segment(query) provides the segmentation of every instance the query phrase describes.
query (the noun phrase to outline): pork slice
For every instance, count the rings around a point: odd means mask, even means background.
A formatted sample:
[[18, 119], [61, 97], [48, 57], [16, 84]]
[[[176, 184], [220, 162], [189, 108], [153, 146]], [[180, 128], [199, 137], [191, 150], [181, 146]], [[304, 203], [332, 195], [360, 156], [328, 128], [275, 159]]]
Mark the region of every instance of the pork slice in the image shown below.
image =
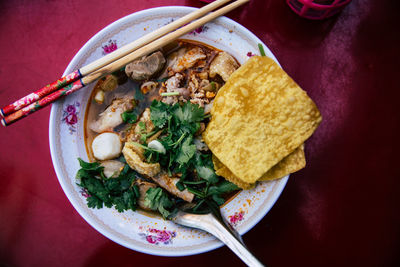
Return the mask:
[[164, 66], [166, 61], [163, 55], [160, 51], [158, 51], [150, 55], [134, 61], [125, 66], [125, 71], [127, 76], [136, 81], [140, 81], [147, 80], [155, 74], [159, 72]]
[[173, 195], [174, 195], [188, 202], [192, 202], [194, 197], [194, 194], [190, 192], [186, 189], [182, 191], [181, 191], [177, 188], [176, 184], [179, 180], [179, 178], [175, 177], [169, 177], [167, 173], [163, 172], [160, 172], [160, 173], [156, 175], [151, 177], [153, 181]]
[[123, 123], [121, 115], [126, 111], [132, 110], [134, 107], [133, 97], [127, 97], [120, 98], [113, 100], [111, 104], [101, 113], [99, 115], [98, 119], [89, 124], [89, 128], [95, 132], [100, 133], [107, 131], [112, 131], [114, 128]]

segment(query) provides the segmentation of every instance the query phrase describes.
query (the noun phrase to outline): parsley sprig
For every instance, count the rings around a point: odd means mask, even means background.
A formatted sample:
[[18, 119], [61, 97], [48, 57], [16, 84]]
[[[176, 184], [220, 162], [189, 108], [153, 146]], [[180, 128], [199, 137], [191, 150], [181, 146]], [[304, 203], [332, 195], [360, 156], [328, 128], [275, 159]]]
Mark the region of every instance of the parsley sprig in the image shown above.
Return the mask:
[[103, 205], [109, 208], [113, 206], [120, 212], [130, 209], [132, 210], [136, 210], [137, 204], [137, 200], [139, 197], [139, 191], [137, 186], [132, 184], [136, 177], [136, 172], [131, 169], [127, 164], [117, 178], [106, 178], [103, 173], [104, 168], [98, 162], [90, 163], [86, 162], [79, 158], [78, 159], [81, 167], [78, 171], [76, 177], [80, 182], [78, 185], [85, 189], [89, 195], [87, 198], [87, 203], [90, 208], [96, 208], [101, 209]]
[[160, 213], [164, 218], [168, 218], [176, 212], [175, 203], [174, 201], [170, 199], [167, 193], [159, 187], [155, 188], [150, 188], [147, 190], [144, 202], [144, 205], [152, 210], [160, 212]]

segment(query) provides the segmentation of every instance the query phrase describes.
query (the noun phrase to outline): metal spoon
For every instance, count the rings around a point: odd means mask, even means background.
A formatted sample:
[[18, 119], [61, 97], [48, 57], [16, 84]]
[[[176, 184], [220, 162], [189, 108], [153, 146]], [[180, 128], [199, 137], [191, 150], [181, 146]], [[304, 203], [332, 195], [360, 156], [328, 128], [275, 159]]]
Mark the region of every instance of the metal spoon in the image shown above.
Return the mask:
[[227, 226], [222, 217], [223, 216], [216, 216], [212, 213], [204, 214], [195, 214], [186, 212], [180, 209], [176, 214], [171, 220], [178, 224], [189, 227], [196, 228], [203, 230], [210, 233], [216, 237], [231, 249], [243, 262], [249, 266], [264, 266], [261, 262], [256, 259], [245, 246], [241, 238], [234, 230]]

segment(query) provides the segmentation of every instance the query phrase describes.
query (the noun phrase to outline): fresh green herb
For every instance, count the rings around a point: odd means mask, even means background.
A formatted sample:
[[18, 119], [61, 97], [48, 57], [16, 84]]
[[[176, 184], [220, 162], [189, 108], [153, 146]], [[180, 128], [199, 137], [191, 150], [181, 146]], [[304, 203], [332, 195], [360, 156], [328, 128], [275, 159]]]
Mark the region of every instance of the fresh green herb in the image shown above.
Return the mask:
[[180, 124], [190, 124], [197, 123], [203, 120], [204, 114], [204, 109], [199, 106], [200, 105], [189, 103], [191, 102], [186, 102], [181, 108], [178, 103], [174, 105], [173, 113]]
[[210, 118], [211, 116], [211, 114], [209, 113], [204, 115], [204, 119]]
[[185, 187], [183, 183], [179, 181], [179, 182], [176, 183], [176, 188], [177, 186], [178, 190], [183, 191], [185, 190]]
[[190, 187], [187, 186], [186, 189], [190, 192], [197, 196], [197, 197], [204, 198], [206, 197], [204, 193], [201, 191], [197, 189]]
[[102, 167], [100, 163], [96, 162], [91, 163], [83, 161], [81, 158], [78, 158], [79, 163], [82, 169], [86, 171], [100, 172], [101, 171], [105, 168], [103, 167]]
[[188, 181], [187, 180], [183, 181], [184, 184], [193, 185], [197, 185], [202, 184], [207, 182], [204, 180], [192, 181]]
[[146, 141], [150, 134], [154, 134], [153, 132], [148, 134], [146, 131], [146, 126], [145, 122], [141, 121], [138, 122], [138, 123], [140, 134], [140, 140], [142, 143], [146, 142]]
[[131, 124], [136, 122], [137, 120], [137, 114], [135, 112], [129, 111], [127, 111], [121, 114], [121, 116], [122, 120], [126, 123], [131, 123]]
[[151, 113], [151, 120], [153, 123], [155, 127], [161, 128], [165, 127], [172, 116], [169, 111], [170, 107], [170, 106], [160, 101], [158, 101], [154, 100], [151, 105], [150, 107]]
[[225, 199], [218, 195], [214, 194], [215, 195], [212, 195], [213, 202], [214, 200], [219, 206], [225, 203]]
[[204, 202], [205, 204], [206, 199], [203, 199], [199, 201], [193, 209], [194, 212], [198, 211], [200, 207], [201, 207]]
[[193, 142], [194, 134], [200, 129], [200, 123], [204, 117], [204, 109], [195, 104], [188, 102], [182, 105], [177, 104], [173, 105], [168, 105], [162, 102], [154, 100], [150, 107], [151, 113], [150, 117], [154, 125], [159, 129], [165, 129], [166, 134], [158, 140], [166, 149], [166, 153], [157, 157], [148, 155], [152, 152], [146, 151], [145, 153], [146, 158], [157, 158], [162, 167], [166, 168], [168, 173], [186, 173], [187, 170], [194, 169], [194, 158], [196, 151], [196, 147]]
[[[205, 188], [203, 185], [203, 190], [193, 188], [187, 185], [186, 187], [188, 191], [196, 195], [199, 201], [195, 208], [192, 209], [192, 212], [199, 213], [205, 213], [212, 212], [218, 216], [219, 206], [225, 203], [225, 199], [226, 195], [232, 192], [239, 190], [237, 186], [230, 182], [223, 179], [223, 181]], [[208, 182], [207, 185], [211, 185]]]
[[157, 187], [158, 188], [150, 188], [147, 190], [144, 202], [144, 205], [152, 210], [160, 212], [161, 215], [165, 218], [167, 218], [174, 214], [176, 210], [174, 209], [175, 204], [161, 188]]
[[208, 196], [215, 195], [221, 195], [229, 193], [241, 189], [234, 184], [228, 181], [225, 180], [221, 182], [214, 186], [210, 186], [210, 187], [208, 191]]
[[266, 56], [263, 46], [261, 43], [258, 43], [258, 47], [260, 51], [260, 55], [262, 56]]
[[177, 140], [170, 145], [171, 147], [175, 148], [179, 145], [186, 135], [186, 133], [184, 133], [177, 139], [179, 140]]
[[183, 167], [184, 165], [188, 164], [191, 158], [195, 155], [196, 151], [196, 147], [193, 143], [192, 145], [192, 139], [191, 137], [187, 137], [182, 143], [182, 144], [177, 154], [175, 159], [176, 161], [179, 165], [179, 167]]
[[214, 184], [218, 182], [219, 180], [219, 179], [212, 168], [207, 166], [196, 166], [196, 169], [198, 176], [209, 182], [210, 184]]
[[195, 161], [194, 163], [198, 176], [205, 180], [210, 184], [216, 184], [219, 180], [218, 176], [216, 175], [214, 171], [214, 167], [211, 154], [202, 154], [198, 152], [197, 152], [195, 156]]
[[132, 184], [136, 177], [136, 173], [126, 165], [117, 178], [105, 178], [103, 172], [103, 167], [98, 162], [90, 163], [86, 162], [79, 158], [78, 158], [81, 168], [77, 173], [76, 178], [80, 181], [79, 185], [88, 193], [87, 201], [89, 208], [102, 208], [103, 206], [110, 207], [114, 206], [119, 212], [130, 209], [132, 210], [136, 210], [137, 204], [137, 200], [139, 196], [139, 191], [136, 186]]
[[123, 163], [127, 163], [124, 156], [121, 154], [121, 156], [120, 156], [115, 160], [117, 160]]

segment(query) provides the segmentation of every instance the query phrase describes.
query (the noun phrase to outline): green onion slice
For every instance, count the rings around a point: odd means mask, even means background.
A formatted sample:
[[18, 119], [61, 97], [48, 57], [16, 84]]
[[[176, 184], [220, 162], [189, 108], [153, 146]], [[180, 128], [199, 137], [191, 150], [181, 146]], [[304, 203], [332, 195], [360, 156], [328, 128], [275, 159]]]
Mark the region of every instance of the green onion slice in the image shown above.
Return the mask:
[[181, 94], [178, 92], [164, 92], [166, 93], [162, 93], [159, 95], [164, 96], [177, 96]]
[[266, 56], [263, 46], [261, 43], [258, 43], [258, 45], [260, 52], [261, 56]]

